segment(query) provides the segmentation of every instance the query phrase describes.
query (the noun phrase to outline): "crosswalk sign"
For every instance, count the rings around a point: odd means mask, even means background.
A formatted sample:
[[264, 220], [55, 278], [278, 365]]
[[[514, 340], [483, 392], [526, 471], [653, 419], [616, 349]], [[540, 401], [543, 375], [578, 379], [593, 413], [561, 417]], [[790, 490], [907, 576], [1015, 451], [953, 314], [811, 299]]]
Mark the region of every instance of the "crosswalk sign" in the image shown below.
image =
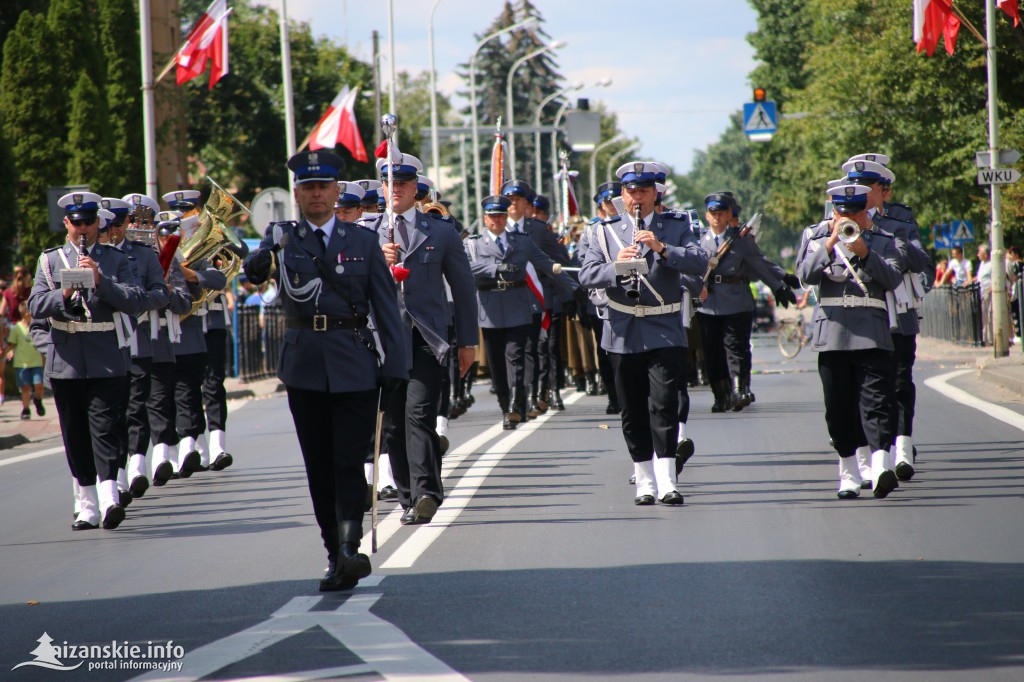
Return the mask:
[[744, 104], [744, 131], [747, 135], [756, 134], [773, 134], [777, 131], [776, 102], [753, 102]]
[[962, 245], [967, 242], [973, 242], [975, 238], [974, 235], [974, 227], [972, 222], [967, 220], [961, 220], [951, 222], [950, 236], [950, 240], [959, 244], [957, 245]]

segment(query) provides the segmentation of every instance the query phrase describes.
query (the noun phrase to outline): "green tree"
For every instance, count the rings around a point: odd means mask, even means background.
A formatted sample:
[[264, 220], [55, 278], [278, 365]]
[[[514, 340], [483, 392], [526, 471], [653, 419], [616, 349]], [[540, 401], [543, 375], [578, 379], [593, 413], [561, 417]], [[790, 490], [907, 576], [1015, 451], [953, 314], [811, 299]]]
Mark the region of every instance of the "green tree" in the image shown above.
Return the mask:
[[[56, 62], [57, 72], [62, 75], [61, 81], [68, 85], [77, 81], [78, 72], [84, 69], [92, 82], [101, 89], [106, 87], [106, 69], [103, 63], [102, 49], [97, 34], [98, 13], [95, 1], [85, 0], [50, 0], [47, 18], [53, 41], [48, 50], [49, 59]], [[70, 111], [71, 104], [66, 98], [62, 98], [67, 104], [66, 116]]]
[[106, 97], [109, 114], [108, 123], [112, 141], [112, 158], [117, 170], [113, 177], [113, 183], [104, 190], [111, 196], [121, 196], [141, 186], [144, 181], [144, 163], [142, 117], [142, 104], [140, 92], [141, 72], [139, 45], [138, 19], [133, 0], [100, 0], [98, 31], [106, 65]]
[[[28, 11], [34, 13], [45, 13], [49, 0], [6, 0], [0, 6], [0, 48], [2, 48], [7, 36], [17, 23], [18, 19], [23, 11]], [[2, 67], [2, 50], [0, 50], [0, 67]]]
[[[66, 99], [67, 93], [62, 91], [62, 80], [51, 56], [54, 43], [45, 17], [24, 12], [5, 42], [3, 69], [0, 78], [0, 121], [17, 168], [18, 251], [14, 257], [32, 267], [39, 253], [54, 242], [54, 235], [48, 231], [47, 187], [63, 184], [65, 152], [64, 141], [63, 107], [53, 105]], [[0, 243], [5, 247], [12, 243], [9, 224], [0, 224]]]
[[17, 207], [15, 190], [18, 179], [17, 171], [11, 152], [10, 144], [1, 128], [0, 130], [0, 176], [8, 180], [0, 184], [0, 272], [9, 272], [11, 265], [12, 245], [17, 237]]
[[113, 182], [111, 166], [113, 159], [109, 151], [112, 143], [109, 128], [95, 125], [97, 121], [107, 121], [107, 109], [105, 99], [84, 70], [79, 73], [77, 82], [69, 95], [72, 103], [69, 124], [67, 151], [67, 168], [66, 177], [71, 185], [88, 185], [93, 191], [107, 195], [111, 194], [110, 189]]

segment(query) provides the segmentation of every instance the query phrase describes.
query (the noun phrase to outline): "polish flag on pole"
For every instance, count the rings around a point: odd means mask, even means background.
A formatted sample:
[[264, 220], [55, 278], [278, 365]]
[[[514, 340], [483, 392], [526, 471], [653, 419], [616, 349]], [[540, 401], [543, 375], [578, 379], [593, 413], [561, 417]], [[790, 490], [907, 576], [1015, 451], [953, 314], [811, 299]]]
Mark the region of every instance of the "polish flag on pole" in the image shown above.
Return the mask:
[[545, 301], [539, 276], [534, 266], [531, 262], [527, 262], [526, 271], [526, 283], [527, 287], [534, 295], [537, 299], [543, 312], [541, 324], [542, 329], [548, 330], [551, 324], [551, 316], [545, 306]]
[[204, 35], [204, 39], [209, 36], [207, 52], [211, 61], [211, 67], [208, 88], [212, 89], [223, 76], [229, 73], [229, 56], [227, 18], [232, 10], [228, 9], [220, 17], [214, 25], [210, 27]]
[[1020, 23], [1020, 13], [1019, 0], [997, 0], [997, 6], [1009, 16], [1013, 19], [1013, 26], [1016, 28]]
[[944, 38], [945, 47], [948, 54], [952, 55], [954, 51], [961, 21], [953, 11], [950, 0], [914, 0], [914, 38], [918, 52], [925, 51], [928, 56], [932, 56], [940, 38]]
[[211, 4], [195, 23], [182, 46], [178, 50], [173, 60], [177, 67], [177, 83], [180, 85], [200, 75], [205, 69], [207, 54], [200, 46], [208, 30], [216, 24], [218, 20], [227, 10], [227, 0], [214, 0]]
[[310, 135], [309, 142], [309, 149], [334, 148], [335, 145], [340, 144], [347, 148], [355, 159], [367, 163], [369, 159], [359, 131], [354, 109], [359, 88], [351, 89], [346, 84], [332, 102]]

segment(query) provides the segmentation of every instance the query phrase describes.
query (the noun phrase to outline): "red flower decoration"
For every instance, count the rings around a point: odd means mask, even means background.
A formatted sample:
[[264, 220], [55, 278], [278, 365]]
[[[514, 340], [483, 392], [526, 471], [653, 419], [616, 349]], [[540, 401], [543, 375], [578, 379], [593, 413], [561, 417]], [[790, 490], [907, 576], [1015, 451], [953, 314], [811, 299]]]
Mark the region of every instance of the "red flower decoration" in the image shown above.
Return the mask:
[[391, 269], [393, 277], [396, 282], [401, 283], [405, 281], [409, 277], [410, 271], [409, 269], [398, 265], [392, 265]]
[[382, 159], [387, 158], [387, 140], [384, 140], [379, 144], [374, 153], [374, 157]]

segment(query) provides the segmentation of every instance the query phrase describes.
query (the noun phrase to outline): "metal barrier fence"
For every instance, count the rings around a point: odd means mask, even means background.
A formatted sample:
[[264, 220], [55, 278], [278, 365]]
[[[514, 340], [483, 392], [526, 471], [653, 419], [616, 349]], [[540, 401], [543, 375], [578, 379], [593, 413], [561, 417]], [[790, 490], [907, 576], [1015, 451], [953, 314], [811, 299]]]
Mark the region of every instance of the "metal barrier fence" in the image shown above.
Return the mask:
[[283, 309], [279, 306], [238, 305], [236, 309], [235, 338], [235, 357], [238, 377], [243, 381], [254, 381], [276, 376], [276, 367], [284, 335], [285, 321]]
[[933, 288], [923, 299], [921, 312], [921, 335], [949, 341], [968, 346], [982, 346], [982, 326], [983, 322], [980, 286], [975, 283], [970, 285], [959, 287], [945, 285]]

